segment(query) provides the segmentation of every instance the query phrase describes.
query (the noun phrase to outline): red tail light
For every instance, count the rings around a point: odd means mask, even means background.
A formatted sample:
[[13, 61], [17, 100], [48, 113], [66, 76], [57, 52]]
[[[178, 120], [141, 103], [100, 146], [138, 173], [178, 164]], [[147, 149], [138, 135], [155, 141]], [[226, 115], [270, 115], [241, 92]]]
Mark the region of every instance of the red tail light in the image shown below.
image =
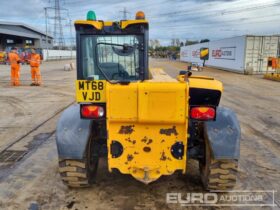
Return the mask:
[[192, 109], [191, 107], [190, 115], [192, 119], [201, 120], [211, 120], [215, 119], [216, 112], [214, 108], [210, 107], [193, 107]]
[[104, 108], [100, 106], [88, 105], [84, 105], [82, 106], [81, 107], [81, 116], [84, 118], [92, 119], [93, 118], [99, 118], [104, 116]]

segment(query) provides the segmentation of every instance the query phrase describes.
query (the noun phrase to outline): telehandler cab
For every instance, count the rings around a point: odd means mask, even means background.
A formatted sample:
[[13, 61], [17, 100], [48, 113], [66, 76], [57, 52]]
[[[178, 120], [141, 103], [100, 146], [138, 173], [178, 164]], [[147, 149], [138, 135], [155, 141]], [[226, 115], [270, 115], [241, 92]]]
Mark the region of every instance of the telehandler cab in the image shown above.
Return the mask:
[[218, 107], [223, 89], [222, 83], [213, 78], [201, 76], [192, 76], [188, 71], [181, 71], [176, 79], [172, 78], [160, 69], [148, 69], [148, 23], [143, 12], [137, 12], [135, 20], [124, 20], [117, 22], [107, 22], [96, 20], [95, 13], [90, 10], [86, 20], [75, 21], [77, 48], [77, 61], [76, 104], [66, 109], [59, 120], [57, 127], [56, 139], [59, 159], [59, 169], [63, 182], [71, 187], [81, 187], [90, 186], [95, 181], [99, 157], [106, 157], [109, 171], [116, 170], [124, 174], [130, 174], [136, 179], [147, 184], [156, 180], [163, 175], [172, 175], [176, 170], [186, 174], [188, 158], [198, 160], [203, 184], [207, 190], [227, 190], [233, 188], [236, 181], [240, 142], [240, 129], [238, 121], [234, 112], [227, 108]]

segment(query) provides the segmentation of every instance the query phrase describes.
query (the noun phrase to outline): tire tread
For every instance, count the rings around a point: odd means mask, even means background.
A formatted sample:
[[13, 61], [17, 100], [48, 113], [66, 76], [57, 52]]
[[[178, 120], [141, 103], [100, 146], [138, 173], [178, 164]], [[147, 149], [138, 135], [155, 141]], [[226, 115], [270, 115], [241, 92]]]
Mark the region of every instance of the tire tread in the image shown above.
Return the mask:
[[209, 173], [208, 177], [204, 177], [208, 180], [204, 180], [204, 184], [207, 189], [210, 190], [230, 190], [235, 186], [237, 177], [237, 171], [238, 161], [236, 160], [218, 161], [217, 163], [217, 160], [213, 161], [211, 159], [209, 169]]
[[86, 164], [82, 159], [81, 161], [75, 160], [63, 160], [59, 161], [59, 172], [61, 176], [64, 183], [68, 186], [73, 188], [90, 187], [88, 175], [86, 169]]

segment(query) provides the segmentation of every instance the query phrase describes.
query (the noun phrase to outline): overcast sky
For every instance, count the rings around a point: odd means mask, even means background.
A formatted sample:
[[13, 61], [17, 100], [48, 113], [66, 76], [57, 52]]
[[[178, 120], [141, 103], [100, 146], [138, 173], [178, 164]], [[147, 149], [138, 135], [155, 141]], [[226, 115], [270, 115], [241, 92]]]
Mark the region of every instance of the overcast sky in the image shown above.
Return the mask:
[[[249, 34], [263, 35], [266, 34], [280, 34], [280, 0], [140, 0], [134, 1], [112, 0], [94, 0], [88, 1], [84, 0], [60, 0], [62, 8], [68, 9], [71, 20], [81, 19], [85, 19], [87, 11], [91, 9], [95, 11], [98, 19], [109, 20], [121, 20], [123, 15], [120, 11], [125, 9], [129, 12], [127, 16], [133, 19], [137, 10], [142, 10], [146, 13], [146, 17], [150, 22], [150, 39], [159, 39], [161, 43], [165, 45], [169, 44], [172, 38], [178, 38], [182, 40], [198, 40], [206, 38], [213, 40], [240, 35]], [[1, 1], [0, 20], [23, 22], [24, 23], [45, 31], [45, 22], [44, 7], [50, 7], [54, 6], [54, 0], [14, 0], [12, 1]], [[70, 29], [66, 26], [70, 21], [63, 20], [65, 39], [69, 39]], [[66, 10], [62, 10], [62, 14], [64, 18], [68, 19]], [[48, 15], [52, 18], [54, 11], [49, 8]], [[53, 29], [52, 19], [49, 22], [49, 28]]]

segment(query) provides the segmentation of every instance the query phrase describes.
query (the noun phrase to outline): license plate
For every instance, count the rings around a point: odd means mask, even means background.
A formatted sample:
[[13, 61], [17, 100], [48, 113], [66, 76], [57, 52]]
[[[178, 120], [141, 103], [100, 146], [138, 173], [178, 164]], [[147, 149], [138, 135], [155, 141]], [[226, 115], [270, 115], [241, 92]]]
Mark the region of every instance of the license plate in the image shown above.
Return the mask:
[[102, 103], [106, 101], [105, 91], [106, 85], [106, 81], [102, 80], [94, 80], [90, 81], [86, 80], [77, 80], [76, 83], [76, 101], [79, 102], [89, 102]]

